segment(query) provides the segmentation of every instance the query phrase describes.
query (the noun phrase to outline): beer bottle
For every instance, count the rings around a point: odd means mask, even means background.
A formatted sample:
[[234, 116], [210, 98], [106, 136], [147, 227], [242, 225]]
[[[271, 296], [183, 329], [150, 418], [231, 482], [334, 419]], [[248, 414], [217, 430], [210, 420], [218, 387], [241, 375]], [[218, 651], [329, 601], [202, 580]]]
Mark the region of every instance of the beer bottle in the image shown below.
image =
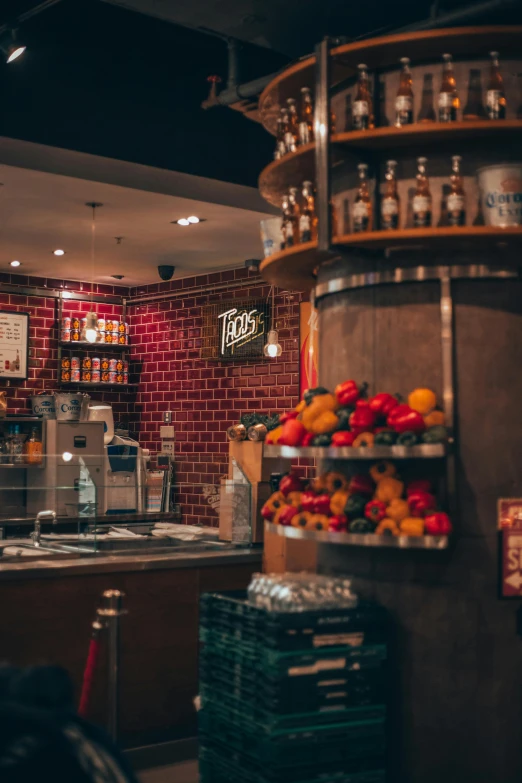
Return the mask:
[[417, 157], [418, 171], [416, 178], [416, 188], [412, 203], [413, 213], [413, 223], [414, 227], [427, 227], [431, 226], [432, 218], [432, 198], [429, 186], [429, 181], [426, 172], [427, 157]]
[[436, 116], [434, 108], [433, 78], [432, 74], [425, 74], [423, 80], [423, 87], [421, 97], [421, 105], [417, 120], [419, 122], [425, 123], [428, 122], [433, 122], [436, 120]]
[[276, 143], [274, 154], [274, 159], [279, 160], [285, 155], [286, 151], [284, 139], [284, 123], [283, 118], [281, 115], [277, 120]]
[[281, 111], [282, 133], [282, 139], [283, 143], [281, 149], [281, 158], [290, 151], [295, 151], [295, 141], [290, 129], [290, 124], [289, 113], [286, 108], [282, 108]]
[[372, 129], [374, 125], [373, 107], [369, 84], [367, 68], [366, 64], [359, 64], [358, 67], [359, 72], [356, 93], [352, 111], [353, 121], [353, 129], [357, 130]]
[[301, 212], [299, 223], [300, 233], [300, 238], [302, 242], [316, 241], [317, 237], [317, 231], [318, 219], [316, 214], [314, 194], [313, 189], [313, 185], [311, 181], [303, 182], [302, 196], [303, 206]]
[[459, 106], [459, 100], [456, 87], [456, 81], [453, 68], [452, 57], [450, 54], [442, 54], [443, 66], [442, 81], [438, 99], [438, 117], [440, 122], [455, 122], [457, 119], [457, 110]]
[[397, 161], [393, 160], [386, 161], [385, 184], [385, 190], [381, 202], [381, 228], [384, 230], [390, 230], [397, 229], [399, 224], [400, 206], [400, 201], [397, 188], [397, 182], [396, 173]]
[[314, 138], [313, 131], [313, 124], [314, 120], [313, 111], [313, 106], [310, 87], [301, 87], [301, 105], [300, 110], [299, 125], [298, 129], [299, 133], [299, 144], [306, 144], [312, 142]]
[[298, 201], [298, 187], [291, 187], [289, 190], [289, 212], [291, 224], [292, 235], [293, 239], [292, 244], [298, 244], [300, 241], [300, 234], [299, 230], [300, 224], [300, 209]]
[[447, 213], [447, 221], [449, 226], [464, 226], [466, 221], [465, 196], [462, 177], [460, 173], [460, 164], [462, 157], [455, 154], [452, 158], [452, 173], [450, 177], [450, 192], [447, 197], [446, 203]]
[[295, 152], [297, 146], [299, 141], [299, 120], [297, 110], [296, 100], [292, 98], [287, 99], [289, 121], [288, 122], [288, 129], [285, 135], [285, 145], [288, 152]]
[[506, 109], [506, 101], [502, 76], [500, 72], [499, 61], [499, 52], [490, 52], [491, 62], [490, 74], [487, 92], [487, 114], [490, 119], [505, 119]]
[[399, 127], [413, 123], [413, 100], [412, 79], [411, 72], [409, 67], [410, 63], [410, 59], [404, 56], [400, 61], [402, 65], [402, 71], [400, 75], [400, 82], [395, 103], [395, 126]]
[[353, 216], [353, 232], [363, 232], [371, 230], [372, 224], [372, 206], [367, 175], [369, 165], [362, 163], [357, 165], [359, 180], [359, 187], [355, 198], [352, 216]]
[[281, 251], [293, 245], [293, 235], [290, 211], [289, 196], [288, 194], [284, 194], [282, 198], [281, 208], [282, 210], [281, 233]]

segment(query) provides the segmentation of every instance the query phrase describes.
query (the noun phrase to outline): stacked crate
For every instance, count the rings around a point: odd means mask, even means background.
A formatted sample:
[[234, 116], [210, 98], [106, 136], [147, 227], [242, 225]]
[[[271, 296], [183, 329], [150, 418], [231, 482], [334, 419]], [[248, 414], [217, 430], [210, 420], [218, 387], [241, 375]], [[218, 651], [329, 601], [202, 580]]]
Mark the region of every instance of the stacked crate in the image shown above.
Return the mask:
[[201, 652], [200, 663], [200, 780], [204, 783], [376, 783], [385, 782], [386, 684], [387, 633], [385, 613], [378, 606], [360, 604], [358, 608], [288, 613], [269, 612], [252, 605], [238, 595], [208, 594], [202, 597], [200, 621]]

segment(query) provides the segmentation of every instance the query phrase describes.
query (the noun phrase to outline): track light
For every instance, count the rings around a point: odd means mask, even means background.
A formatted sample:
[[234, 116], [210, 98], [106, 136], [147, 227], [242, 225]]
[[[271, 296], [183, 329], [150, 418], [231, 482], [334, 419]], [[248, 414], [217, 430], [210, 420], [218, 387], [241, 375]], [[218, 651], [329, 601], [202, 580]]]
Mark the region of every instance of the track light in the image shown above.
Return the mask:
[[13, 29], [9, 32], [4, 33], [0, 40], [0, 47], [6, 59], [6, 63], [10, 63], [19, 58], [26, 50], [26, 46], [21, 42], [17, 40], [16, 30]]

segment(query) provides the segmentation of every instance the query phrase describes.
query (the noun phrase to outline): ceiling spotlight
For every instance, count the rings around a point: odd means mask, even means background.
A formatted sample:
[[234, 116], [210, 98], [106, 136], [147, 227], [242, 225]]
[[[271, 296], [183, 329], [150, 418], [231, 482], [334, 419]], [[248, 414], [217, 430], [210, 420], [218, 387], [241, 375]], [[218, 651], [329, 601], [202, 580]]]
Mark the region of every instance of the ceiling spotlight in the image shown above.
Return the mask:
[[14, 29], [9, 32], [4, 33], [0, 40], [0, 47], [6, 59], [6, 63], [10, 63], [19, 58], [26, 50], [26, 46], [17, 40], [16, 32]]
[[197, 218], [199, 217], [192, 215], [194, 216], [189, 216], [187, 219], [190, 224], [196, 224], [200, 222], [200, 218]]
[[10, 262], [10, 266], [14, 267], [18, 267], [21, 266], [21, 262], [18, 260], [14, 260]]
[[188, 219], [186, 218], [181, 218], [176, 221], [178, 225], [182, 226], [186, 226], [190, 225], [190, 223]]
[[62, 249], [56, 249], [52, 251], [55, 256], [64, 256], [66, 251]]

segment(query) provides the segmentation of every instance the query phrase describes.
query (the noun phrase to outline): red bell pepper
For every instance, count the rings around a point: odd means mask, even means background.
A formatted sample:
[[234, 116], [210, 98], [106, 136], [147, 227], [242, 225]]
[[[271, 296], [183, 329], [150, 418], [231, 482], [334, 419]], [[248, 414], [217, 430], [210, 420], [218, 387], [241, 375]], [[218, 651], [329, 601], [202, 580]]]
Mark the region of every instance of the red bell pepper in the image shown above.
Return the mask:
[[336, 515], [329, 517], [329, 524], [328, 528], [329, 532], [347, 532], [348, 526], [348, 521], [346, 515]]
[[357, 405], [356, 409], [350, 416], [349, 422], [350, 424], [351, 430], [356, 436], [364, 432], [368, 432], [372, 431], [376, 421], [376, 414], [371, 410], [367, 401], [361, 401]]
[[349, 380], [335, 386], [335, 395], [337, 400], [341, 406], [352, 406], [361, 396], [366, 390], [368, 384], [364, 383], [359, 387], [354, 380]]
[[281, 425], [285, 423], [290, 420], [296, 419], [299, 414], [298, 411], [292, 410], [294, 411], [290, 411], [283, 414], [279, 417], [279, 424]]
[[268, 506], [268, 504], [264, 504], [262, 508], [261, 509], [261, 516], [266, 520], [271, 522], [273, 519], [275, 512], [273, 509]]
[[362, 474], [358, 474], [351, 477], [349, 484], [349, 491], [351, 495], [355, 494], [366, 495], [373, 495], [374, 489], [374, 484], [369, 475]]
[[303, 424], [295, 418], [289, 418], [284, 422], [281, 436], [284, 440], [284, 444], [290, 446], [297, 446], [301, 445], [303, 439], [307, 432]]
[[317, 497], [315, 493], [309, 490], [305, 490], [301, 495], [300, 502], [301, 509], [305, 512], [314, 513], [314, 505], [316, 497]]
[[301, 446], [306, 447], [312, 446], [312, 442], [316, 435], [312, 432], [307, 432], [304, 436], [301, 442]]
[[285, 526], [290, 526], [293, 518], [295, 516], [300, 512], [297, 507], [291, 505], [287, 505], [279, 514], [278, 519], [278, 524]]
[[391, 427], [398, 433], [409, 431], [417, 433], [423, 432], [426, 428], [424, 420], [421, 414], [411, 408], [406, 404], [399, 404], [391, 410], [387, 418], [387, 425]]
[[451, 533], [453, 529], [450, 519], [446, 513], [442, 512], [436, 512], [425, 517], [425, 533], [429, 535], [447, 535]]
[[366, 518], [375, 523], [379, 522], [386, 517], [387, 504], [379, 500], [374, 499], [368, 502], [365, 507], [364, 514]]
[[419, 491], [429, 493], [432, 491], [432, 484], [430, 480], [424, 479], [420, 479], [409, 482], [406, 487], [406, 496], [409, 497], [409, 495], [415, 493]]
[[279, 489], [286, 498], [290, 492], [303, 491], [303, 480], [294, 474], [290, 473], [282, 477], [279, 485]]
[[413, 517], [422, 517], [431, 512], [435, 511], [436, 507], [436, 502], [435, 498], [432, 494], [427, 492], [418, 491], [410, 494], [407, 499], [410, 510]]
[[340, 447], [347, 446], [352, 446], [355, 439], [356, 435], [353, 431], [337, 431], [332, 436], [331, 445]]
[[329, 515], [330, 511], [330, 495], [326, 493], [322, 493], [322, 494], [315, 496], [313, 506], [313, 513], [318, 514], [325, 515]]
[[393, 409], [399, 405], [397, 398], [388, 393], [380, 393], [369, 399], [369, 405], [372, 411], [380, 417], [387, 417]]

